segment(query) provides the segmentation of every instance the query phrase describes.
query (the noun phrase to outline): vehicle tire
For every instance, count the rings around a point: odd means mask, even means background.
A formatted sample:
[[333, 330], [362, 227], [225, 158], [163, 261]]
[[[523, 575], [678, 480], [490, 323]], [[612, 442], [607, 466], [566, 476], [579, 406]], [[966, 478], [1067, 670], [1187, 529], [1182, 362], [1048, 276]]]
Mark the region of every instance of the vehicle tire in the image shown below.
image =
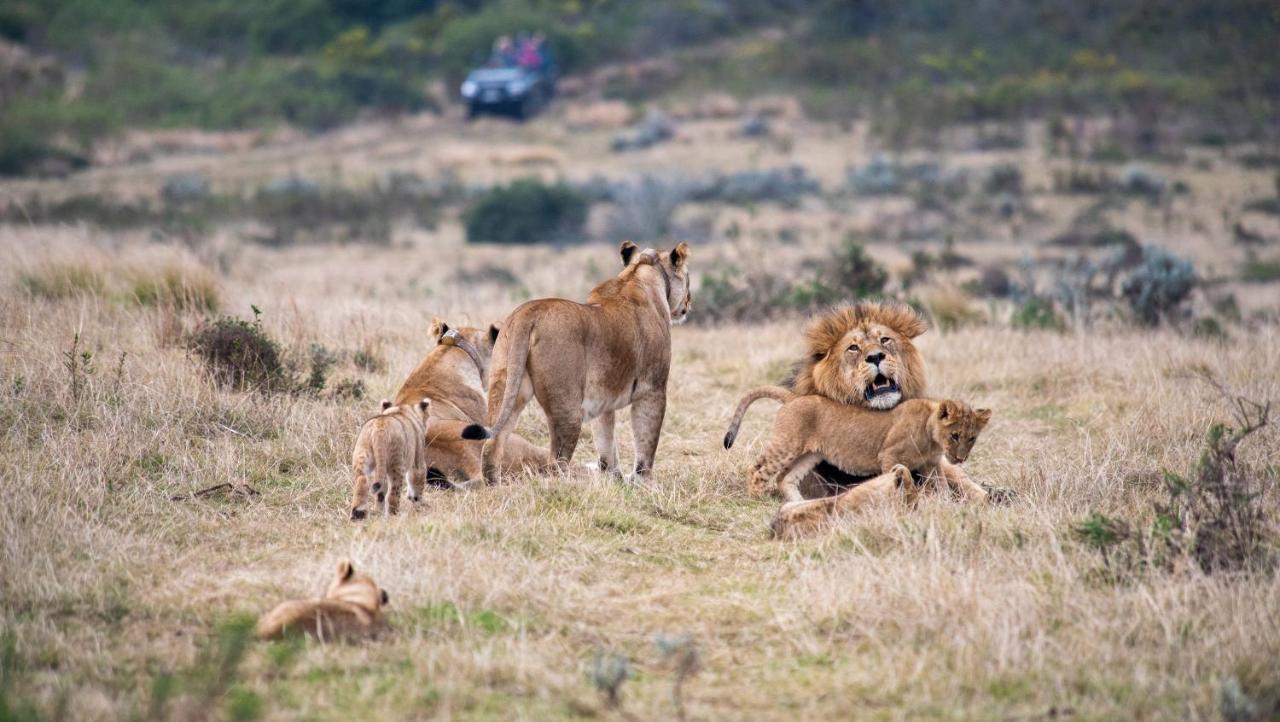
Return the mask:
[[480, 110], [477, 104], [473, 103], [468, 103], [467, 107], [466, 118], [468, 121], [473, 120], [480, 114]]
[[513, 107], [512, 114], [515, 119], [519, 121], [525, 121], [529, 115], [530, 107], [530, 99], [527, 95], [515, 103]]

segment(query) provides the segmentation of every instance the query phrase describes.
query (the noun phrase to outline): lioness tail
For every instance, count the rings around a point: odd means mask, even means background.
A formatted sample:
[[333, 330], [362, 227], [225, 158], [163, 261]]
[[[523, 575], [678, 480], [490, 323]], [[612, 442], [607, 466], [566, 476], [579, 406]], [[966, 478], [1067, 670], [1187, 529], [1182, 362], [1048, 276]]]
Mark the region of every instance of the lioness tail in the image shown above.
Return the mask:
[[784, 403], [794, 398], [795, 394], [789, 390], [779, 386], [761, 386], [747, 392], [740, 401], [731, 420], [723, 442], [726, 449], [731, 448], [735, 440], [742, 420], [750, 405], [761, 398], [770, 398]]
[[500, 377], [503, 385], [502, 400], [497, 419], [491, 419], [491, 426], [487, 427], [477, 424], [466, 426], [461, 433], [462, 439], [479, 440], [492, 438], [505, 428], [508, 423], [523, 381], [528, 357], [529, 347], [535, 319], [524, 313], [523, 317], [511, 319], [503, 330], [502, 337], [508, 339], [505, 373], [499, 377], [491, 378], [489, 393], [491, 399], [495, 389], [495, 383]]

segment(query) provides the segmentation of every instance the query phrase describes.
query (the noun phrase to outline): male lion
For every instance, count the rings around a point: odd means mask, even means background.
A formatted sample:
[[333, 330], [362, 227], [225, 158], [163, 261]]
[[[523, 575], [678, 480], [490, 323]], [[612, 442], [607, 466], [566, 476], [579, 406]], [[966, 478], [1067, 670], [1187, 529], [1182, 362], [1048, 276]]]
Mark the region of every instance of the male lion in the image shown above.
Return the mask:
[[351, 640], [374, 635], [384, 626], [382, 608], [390, 601], [386, 591], [379, 589], [370, 577], [356, 573], [350, 561], [343, 559], [338, 563], [335, 577], [324, 597], [283, 602], [261, 617], [256, 626], [257, 636], [262, 639], [277, 639], [289, 633], [307, 633], [323, 641], [334, 640]]
[[[394, 397], [396, 404], [407, 403], [414, 399], [427, 398], [432, 399], [426, 436], [426, 454], [428, 462], [428, 481], [436, 485], [452, 486], [451, 480], [462, 481], [480, 479], [482, 474], [481, 459], [482, 442], [461, 439], [462, 429], [469, 425], [484, 422], [486, 415], [486, 382], [493, 348], [500, 331], [496, 323], [485, 329], [470, 327], [451, 328], [443, 319], [434, 318], [429, 333], [437, 343], [406, 379]], [[513, 433], [503, 454], [502, 471], [508, 473], [524, 468], [535, 470], [545, 468], [550, 463], [547, 452]]]
[[413, 405], [394, 405], [388, 400], [383, 400], [381, 412], [364, 423], [357, 437], [352, 456], [354, 476], [350, 518], [355, 521], [366, 517], [365, 505], [371, 490], [387, 515], [397, 514], [404, 483], [408, 479], [410, 488], [409, 499], [417, 502], [426, 479], [425, 437], [427, 425], [427, 413], [430, 403], [426, 398]]
[[[805, 331], [806, 353], [796, 364], [786, 385], [797, 395], [818, 394], [839, 402], [882, 410], [892, 408], [901, 401], [921, 397], [925, 394], [926, 384], [923, 359], [912, 341], [929, 329], [927, 323], [916, 311], [902, 303], [864, 301], [838, 306], [811, 321]], [[987, 492], [971, 481], [963, 470], [944, 461], [940, 469], [952, 488], [963, 488], [967, 498], [986, 498]], [[822, 463], [814, 470], [818, 478], [807, 481], [844, 487], [861, 482], [863, 478], [843, 473], [833, 465]]]
[[[935, 474], [944, 457], [952, 463], [963, 464], [991, 413], [989, 409], [973, 409], [961, 401], [913, 399], [884, 412], [842, 404], [817, 395], [783, 397], [772, 393], [769, 386], [746, 396], [725, 439], [726, 448], [732, 445], [737, 421], [750, 403], [764, 394], [785, 402], [775, 419], [769, 444], [754, 465], [750, 488], [752, 495], [762, 494], [770, 483], [777, 480], [777, 489], [786, 501], [803, 501], [798, 482], [822, 460], [850, 473], [888, 473], [899, 464], [926, 477]], [[914, 484], [904, 489], [910, 501], [915, 495]]]
[[642, 251], [628, 240], [620, 247], [624, 268], [617, 276], [594, 287], [584, 304], [562, 299], [543, 299], [524, 303], [508, 317], [492, 353], [494, 361], [488, 403], [490, 428], [474, 425], [463, 431], [464, 438], [487, 438], [483, 456], [484, 478], [493, 483], [512, 428], [529, 399], [535, 396], [549, 420], [551, 454], [559, 465], [566, 466], [575, 450], [584, 420], [593, 422], [592, 433], [602, 472], [620, 474], [613, 434], [616, 410], [630, 405], [635, 446], [635, 481], [644, 481], [650, 474], [665, 413], [667, 384], [671, 357], [671, 325], [685, 321], [691, 305], [688, 266], [689, 245], [682, 242], [669, 252]]
[[[891, 408], [903, 400], [921, 397], [925, 392], [924, 362], [912, 340], [927, 330], [926, 321], [910, 307], [894, 302], [865, 301], [838, 306], [808, 323], [805, 333], [805, 354], [796, 364], [786, 384], [796, 395], [817, 394], [843, 403], [879, 409]], [[844, 473], [834, 465], [821, 462], [805, 480], [807, 489], [847, 488], [835, 496], [784, 505], [774, 522], [775, 534], [786, 535], [791, 520], [823, 518], [859, 508], [867, 503], [890, 495], [897, 485], [891, 473], [869, 479]], [[988, 492], [972, 481], [962, 469], [944, 460], [938, 467], [948, 486], [969, 500], [988, 500]]]

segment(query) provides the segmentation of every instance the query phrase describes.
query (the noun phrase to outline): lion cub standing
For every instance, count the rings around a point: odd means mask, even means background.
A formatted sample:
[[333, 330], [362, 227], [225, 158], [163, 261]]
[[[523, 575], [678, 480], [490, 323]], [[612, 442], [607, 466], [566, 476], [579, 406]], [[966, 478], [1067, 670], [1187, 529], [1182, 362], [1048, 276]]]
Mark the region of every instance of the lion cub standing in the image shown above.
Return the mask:
[[259, 619], [256, 629], [257, 637], [264, 639], [277, 639], [292, 631], [310, 634], [323, 641], [338, 639], [354, 639], [373, 635], [384, 626], [382, 609], [390, 601], [387, 593], [379, 588], [369, 576], [356, 573], [351, 562], [345, 559], [338, 563], [335, 577], [324, 597], [302, 600], [290, 600], [280, 604]]
[[365, 422], [357, 438], [352, 457], [354, 477], [350, 519], [355, 520], [364, 519], [367, 513], [365, 507], [371, 488], [380, 505], [385, 503], [385, 514], [398, 514], [400, 497], [406, 477], [410, 485], [409, 499], [416, 502], [423, 490], [427, 472], [425, 437], [429, 400], [423, 399], [416, 405], [392, 405], [390, 401], [382, 401], [382, 412]]
[[[754, 400], [766, 396], [785, 402], [775, 420], [769, 445], [754, 465], [749, 490], [754, 496], [763, 492], [768, 484], [780, 476], [777, 489], [787, 501], [802, 501], [798, 483], [823, 459], [848, 473], [887, 473], [900, 464], [913, 471], [929, 474], [936, 470], [944, 455], [951, 463], [962, 463], [968, 456], [979, 433], [990, 420], [990, 409], [974, 409], [961, 401], [916, 399], [897, 404], [893, 409], [881, 411], [845, 405], [819, 396], [796, 396], [778, 387], [767, 387], [748, 394], [741, 403], [735, 422]], [[735, 423], [725, 437], [726, 448], [732, 445], [736, 431]]]

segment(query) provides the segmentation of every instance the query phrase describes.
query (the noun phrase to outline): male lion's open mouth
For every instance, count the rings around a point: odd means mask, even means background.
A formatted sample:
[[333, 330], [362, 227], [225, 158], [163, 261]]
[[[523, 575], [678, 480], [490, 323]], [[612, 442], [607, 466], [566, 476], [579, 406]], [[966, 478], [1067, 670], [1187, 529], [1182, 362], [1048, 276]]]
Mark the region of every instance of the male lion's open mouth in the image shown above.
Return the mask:
[[878, 373], [872, 381], [864, 390], [864, 396], [867, 401], [871, 401], [875, 398], [889, 394], [900, 392], [900, 388], [897, 382], [887, 377], [883, 374]]

